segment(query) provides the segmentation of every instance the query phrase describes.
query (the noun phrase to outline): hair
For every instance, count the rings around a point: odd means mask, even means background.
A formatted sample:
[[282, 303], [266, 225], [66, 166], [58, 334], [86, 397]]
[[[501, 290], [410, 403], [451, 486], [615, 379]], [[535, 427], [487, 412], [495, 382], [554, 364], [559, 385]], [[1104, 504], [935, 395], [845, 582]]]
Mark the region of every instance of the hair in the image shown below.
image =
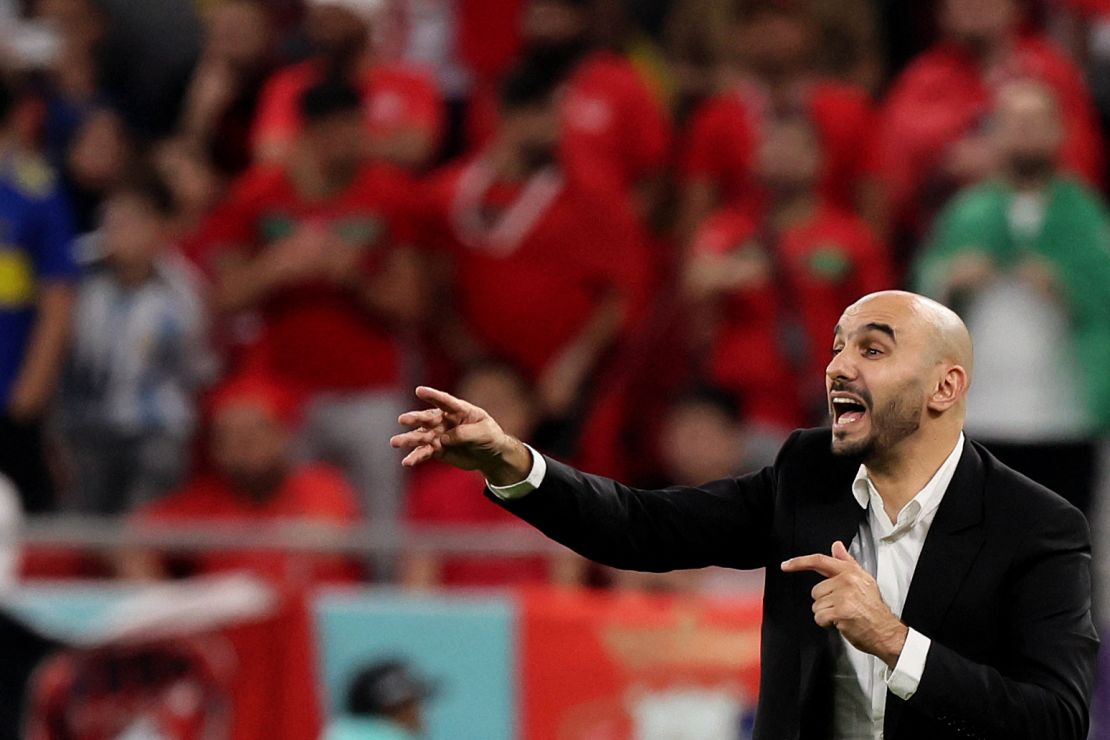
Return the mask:
[[545, 106], [553, 100], [556, 91], [565, 78], [570, 62], [566, 55], [558, 51], [538, 51], [531, 54], [512, 69], [502, 84], [500, 91], [500, 102], [503, 108], [516, 109]]
[[702, 406], [711, 408], [735, 422], [740, 420], [743, 412], [742, 401], [736, 395], [717, 386], [705, 384], [689, 388], [680, 394], [671, 404], [671, 410], [689, 406]]
[[7, 124], [12, 113], [16, 106], [17, 100], [17, 96], [10, 81], [0, 72], [0, 126]]
[[131, 172], [118, 184], [111, 191], [109, 198], [129, 197], [137, 199], [147, 205], [160, 217], [167, 218], [175, 215], [177, 204], [172, 190], [160, 172], [148, 163], [144, 164]]
[[347, 81], [337, 76], [330, 76], [308, 88], [299, 98], [299, 111], [304, 120], [309, 123], [321, 121], [335, 115], [358, 112], [362, 110], [363, 102], [359, 91]]

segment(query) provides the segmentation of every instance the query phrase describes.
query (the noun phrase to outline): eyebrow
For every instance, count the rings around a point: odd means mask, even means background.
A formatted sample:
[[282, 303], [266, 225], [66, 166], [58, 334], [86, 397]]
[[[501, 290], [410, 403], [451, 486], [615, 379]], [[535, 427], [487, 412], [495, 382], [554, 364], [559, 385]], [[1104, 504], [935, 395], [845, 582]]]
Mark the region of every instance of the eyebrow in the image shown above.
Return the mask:
[[[888, 324], [877, 322], [871, 322], [858, 329], [855, 334], [871, 331], [876, 331], [888, 335], [896, 345], [897, 341], [894, 328]], [[842, 334], [842, 327], [838, 324], [834, 329], [834, 336]]]

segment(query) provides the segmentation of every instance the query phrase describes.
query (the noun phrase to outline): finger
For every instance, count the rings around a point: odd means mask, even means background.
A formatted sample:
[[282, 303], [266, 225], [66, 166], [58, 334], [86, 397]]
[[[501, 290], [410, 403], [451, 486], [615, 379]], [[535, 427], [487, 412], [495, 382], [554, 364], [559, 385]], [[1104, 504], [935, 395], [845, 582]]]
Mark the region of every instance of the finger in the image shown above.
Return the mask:
[[844, 561], [838, 560], [827, 555], [819, 554], [813, 554], [789, 559], [781, 563], [781, 569], [786, 572], [792, 572], [813, 571], [830, 578], [844, 572], [850, 565]]
[[831, 551], [832, 557], [838, 560], [855, 564], [857, 564], [856, 560], [853, 558], [844, 545], [842, 541], [838, 540], [833, 543]]
[[431, 444], [437, 435], [429, 430], [422, 427], [419, 429], [414, 429], [413, 432], [405, 432], [401, 434], [396, 434], [390, 437], [390, 446], [399, 449], [403, 447], [419, 447], [423, 445]]
[[402, 465], [406, 467], [412, 467], [433, 458], [435, 454], [434, 448], [430, 445], [423, 445], [410, 452], [402, 461]]
[[404, 425], [434, 427], [441, 423], [444, 417], [444, 413], [440, 408], [411, 411], [401, 414], [398, 418], [398, 422]]
[[827, 596], [813, 602], [812, 610], [815, 614], [820, 611], [836, 606], [836, 599], [832, 596]]
[[817, 624], [824, 628], [837, 626], [837, 619], [835, 607], [826, 607], [814, 614], [814, 619]]
[[426, 386], [419, 386], [416, 390], [417, 397], [423, 400], [433, 404], [444, 411], [459, 413], [465, 413], [469, 408], [469, 404], [443, 391]]
[[811, 597], [816, 601], [823, 598], [836, 591], [840, 584], [839, 578], [828, 578], [815, 585], [811, 591]]

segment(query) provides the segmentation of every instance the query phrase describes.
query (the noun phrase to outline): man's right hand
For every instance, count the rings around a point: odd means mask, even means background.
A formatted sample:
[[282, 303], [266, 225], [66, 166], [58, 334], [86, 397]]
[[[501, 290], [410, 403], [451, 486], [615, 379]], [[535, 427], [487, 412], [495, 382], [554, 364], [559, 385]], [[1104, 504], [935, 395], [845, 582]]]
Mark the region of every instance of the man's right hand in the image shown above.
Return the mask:
[[505, 433], [493, 418], [483, 409], [437, 389], [421, 386], [416, 389], [417, 397], [433, 405], [433, 408], [406, 412], [399, 417], [399, 423], [411, 427], [410, 431], [393, 436], [390, 441], [391, 447], [410, 450], [401, 463], [409, 468], [433, 458], [441, 459], [445, 462], [461, 469], [481, 471], [489, 483], [496, 486], [512, 485], [526, 479], [532, 467], [531, 453], [520, 441]]

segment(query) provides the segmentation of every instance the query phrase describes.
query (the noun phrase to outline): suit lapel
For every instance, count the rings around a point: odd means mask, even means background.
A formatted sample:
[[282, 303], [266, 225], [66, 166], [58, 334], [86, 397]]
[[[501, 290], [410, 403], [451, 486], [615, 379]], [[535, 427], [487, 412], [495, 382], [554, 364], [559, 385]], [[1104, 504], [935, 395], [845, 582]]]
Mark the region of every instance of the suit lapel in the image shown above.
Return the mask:
[[[983, 542], [984, 532], [982, 525], [984, 489], [985, 482], [982, 459], [972, 443], [966, 440], [960, 461], [931, 526], [916, 566], [901, 616], [902, 621], [927, 637], [935, 637], [939, 632], [950, 606], [974, 561]], [[887, 736], [894, 736], [894, 730], [901, 716], [903, 702], [888, 694], [885, 728]]]
[[[816, 625], [811, 616], [811, 589], [824, 578], [817, 573], [801, 573], [790, 577], [795, 578], [794, 591], [801, 622], [799, 634], [800, 682], [800, 705], [803, 709], [802, 724], [802, 737], [812, 736], [810, 730], [820, 730], [815, 736], [819, 736], [826, 730], [831, 719], [832, 701], [829, 660], [830, 656], [830, 641], [835, 635]], [[798, 507], [796, 523], [794, 556], [818, 553], [829, 555], [833, 542], [840, 540], [847, 546], [856, 537], [860, 523], [866, 512], [856, 501], [851, 492], [852, 471], [846, 478], [837, 477], [837, 483]]]

